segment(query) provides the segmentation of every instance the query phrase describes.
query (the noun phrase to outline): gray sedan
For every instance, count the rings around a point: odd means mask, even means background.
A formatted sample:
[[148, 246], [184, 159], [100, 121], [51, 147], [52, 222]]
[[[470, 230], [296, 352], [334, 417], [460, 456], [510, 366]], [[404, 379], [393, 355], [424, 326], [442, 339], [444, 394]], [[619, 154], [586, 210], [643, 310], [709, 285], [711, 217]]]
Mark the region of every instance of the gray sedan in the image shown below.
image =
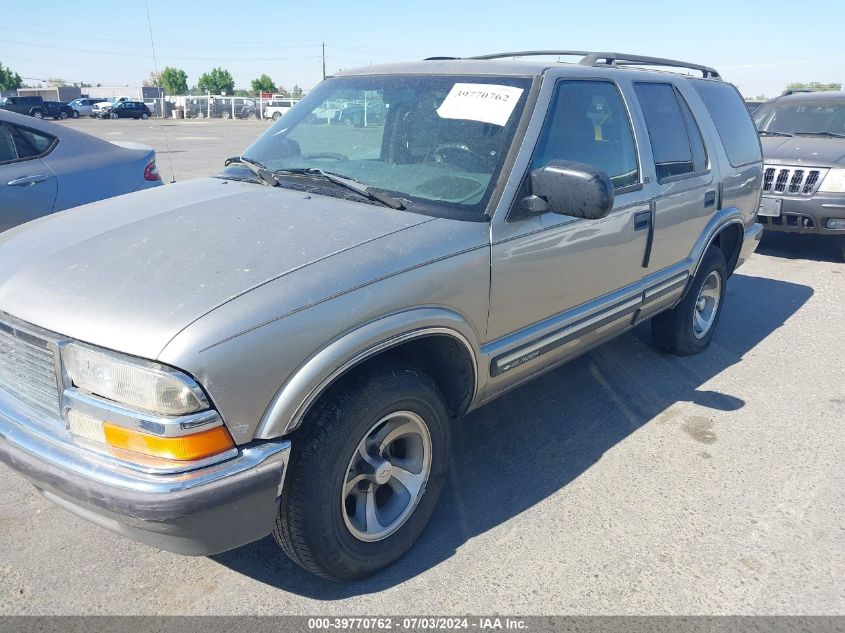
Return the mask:
[[162, 184], [155, 162], [155, 151], [140, 144], [109, 142], [47, 122], [0, 110], [0, 231], [61, 210]]

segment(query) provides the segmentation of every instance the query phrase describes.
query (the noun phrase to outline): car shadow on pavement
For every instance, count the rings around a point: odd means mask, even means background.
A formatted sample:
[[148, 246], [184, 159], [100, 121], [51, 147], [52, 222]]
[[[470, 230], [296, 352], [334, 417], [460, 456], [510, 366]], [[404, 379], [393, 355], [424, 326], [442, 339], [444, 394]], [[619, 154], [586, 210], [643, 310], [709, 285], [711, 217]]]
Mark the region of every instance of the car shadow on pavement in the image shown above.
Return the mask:
[[807, 260], [823, 262], [842, 263], [842, 245], [845, 241], [845, 236], [837, 236], [806, 234], [795, 234], [768, 232], [764, 230], [764, 234], [757, 251], [761, 254], [791, 260]]
[[737, 410], [745, 405], [740, 393], [729, 394], [698, 389], [707, 381], [742, 360], [743, 356], [784, 324], [814, 294], [810, 287], [771, 279], [737, 274], [732, 278], [720, 326], [707, 353], [683, 358], [660, 354], [651, 343], [648, 323], [499, 398], [494, 406], [483, 407], [457, 423], [453, 433], [454, 457], [440, 503], [419, 541], [395, 564], [365, 580], [342, 584], [332, 583], [311, 576], [286, 558], [270, 538], [211, 557], [218, 563], [263, 583], [314, 599], [335, 600], [384, 590], [416, 576], [452, 556], [463, 543], [511, 519], [566, 486], [602, 458], [604, 453], [677, 402], [686, 401], [721, 411]]

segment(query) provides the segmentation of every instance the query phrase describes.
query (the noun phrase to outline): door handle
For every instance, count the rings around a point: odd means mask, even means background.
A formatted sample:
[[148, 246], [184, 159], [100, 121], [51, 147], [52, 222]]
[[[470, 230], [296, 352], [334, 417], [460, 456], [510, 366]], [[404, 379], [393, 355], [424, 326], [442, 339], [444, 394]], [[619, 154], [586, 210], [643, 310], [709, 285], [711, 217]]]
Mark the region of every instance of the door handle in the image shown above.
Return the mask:
[[642, 212], [635, 214], [634, 219], [634, 230], [637, 231], [643, 230], [649, 228], [651, 224], [652, 213], [649, 209], [649, 211]]
[[38, 174], [40, 175], [35, 175], [27, 176], [11, 180], [6, 185], [11, 186], [25, 187], [44, 182], [47, 180], [47, 176]]

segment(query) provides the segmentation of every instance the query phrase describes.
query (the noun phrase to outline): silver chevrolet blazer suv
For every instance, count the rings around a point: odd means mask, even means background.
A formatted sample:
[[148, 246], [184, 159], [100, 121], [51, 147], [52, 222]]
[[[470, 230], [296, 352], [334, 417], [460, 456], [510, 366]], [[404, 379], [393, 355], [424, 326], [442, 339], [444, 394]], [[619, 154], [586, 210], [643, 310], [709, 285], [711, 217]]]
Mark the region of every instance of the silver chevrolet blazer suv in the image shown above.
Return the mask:
[[0, 233], [0, 460], [33, 484], [48, 500], [104, 528], [173, 553], [209, 556], [273, 534], [284, 553], [304, 568], [327, 579], [348, 580], [372, 573], [401, 557], [420, 535], [436, 507], [450, 464], [450, 424], [509, 390], [648, 320], [657, 350], [681, 356], [705, 351], [713, 338], [724, 306], [729, 277], [757, 248], [763, 171], [759, 138], [738, 91], [710, 67], [636, 55], [566, 51], [530, 51], [366, 67], [327, 78], [214, 177], [192, 180], [85, 205]]

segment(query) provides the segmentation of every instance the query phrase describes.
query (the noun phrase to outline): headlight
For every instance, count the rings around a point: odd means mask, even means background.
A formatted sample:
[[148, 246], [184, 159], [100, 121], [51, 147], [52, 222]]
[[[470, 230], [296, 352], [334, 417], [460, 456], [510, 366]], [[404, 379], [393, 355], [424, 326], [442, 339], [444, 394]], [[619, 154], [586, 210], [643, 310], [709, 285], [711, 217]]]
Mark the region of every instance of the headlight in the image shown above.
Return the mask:
[[75, 386], [83, 390], [130, 407], [163, 415], [184, 415], [208, 408], [208, 402], [199, 386], [189, 377], [175, 370], [153, 363], [91, 348], [77, 343], [71, 343], [62, 350], [62, 358], [66, 369]]
[[825, 177], [818, 191], [820, 192], [837, 193], [845, 193], [845, 169], [831, 169]]

